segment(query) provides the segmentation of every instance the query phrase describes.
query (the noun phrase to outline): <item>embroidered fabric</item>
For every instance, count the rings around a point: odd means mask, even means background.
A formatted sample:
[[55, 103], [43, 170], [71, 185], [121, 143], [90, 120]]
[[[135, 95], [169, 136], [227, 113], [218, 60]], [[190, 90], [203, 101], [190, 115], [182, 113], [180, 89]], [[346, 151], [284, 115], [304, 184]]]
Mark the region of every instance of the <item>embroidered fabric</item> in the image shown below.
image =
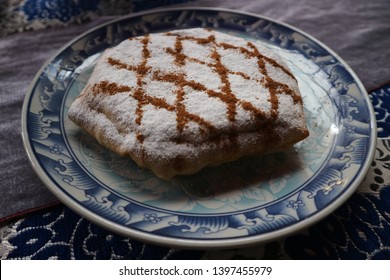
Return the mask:
[[82, 0], [8, 0], [0, 2], [0, 37], [14, 33], [23, 31], [36, 30], [49, 27], [66, 26], [70, 24], [81, 23], [97, 18], [98, 16], [119, 15], [124, 15], [130, 13], [162, 6], [187, 2], [192, 0], [168, 0], [152, 1], [134, 0], [130, 1], [122, 0], [118, 1], [106, 0], [94, 0], [92, 1]]

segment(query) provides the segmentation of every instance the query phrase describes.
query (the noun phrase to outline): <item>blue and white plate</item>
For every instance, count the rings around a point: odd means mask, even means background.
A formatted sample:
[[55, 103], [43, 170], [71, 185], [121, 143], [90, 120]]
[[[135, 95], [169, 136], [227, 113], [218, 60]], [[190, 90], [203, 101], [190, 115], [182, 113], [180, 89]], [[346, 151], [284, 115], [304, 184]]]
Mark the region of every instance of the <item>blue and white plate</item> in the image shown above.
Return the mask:
[[[222, 248], [243, 246], [272, 240], [302, 229], [320, 220], [340, 206], [356, 189], [364, 177], [374, 154], [376, 138], [375, 119], [370, 101], [364, 88], [354, 73], [335, 53], [312, 37], [290, 26], [257, 15], [227, 10], [203, 8], [180, 8], [136, 14], [104, 24], [80, 36], [65, 46], [45, 64], [32, 83], [24, 103], [23, 114], [23, 138], [28, 155], [38, 175], [51, 191], [67, 205], [84, 217], [115, 232], [148, 242], [171, 246], [195, 248]], [[120, 157], [104, 148], [67, 118], [68, 108], [84, 86], [99, 56], [103, 50], [117, 44], [128, 37], [183, 28], [208, 27], [252, 40], [262, 41], [284, 58], [298, 80], [303, 97], [310, 137], [296, 145], [292, 151], [248, 159], [244, 159], [215, 168], [207, 168], [196, 175], [175, 178], [169, 182], [161, 181], [149, 171], [141, 169], [130, 159]]]

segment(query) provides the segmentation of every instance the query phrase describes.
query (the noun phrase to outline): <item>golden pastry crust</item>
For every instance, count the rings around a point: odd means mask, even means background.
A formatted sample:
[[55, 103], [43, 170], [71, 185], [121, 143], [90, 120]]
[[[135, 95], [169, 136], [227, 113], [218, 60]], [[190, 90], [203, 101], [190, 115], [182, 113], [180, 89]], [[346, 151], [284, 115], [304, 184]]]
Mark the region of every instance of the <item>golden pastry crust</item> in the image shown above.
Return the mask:
[[90, 79], [80, 95], [71, 106], [68, 114], [69, 118], [97, 139], [99, 143], [122, 156], [131, 157], [139, 166], [151, 169], [156, 175], [164, 179], [169, 179], [176, 175], [192, 174], [207, 166], [213, 166], [232, 161], [242, 157], [276, 151], [289, 147], [308, 136], [303, 110], [302, 101], [297, 82], [291, 72], [278, 57], [260, 43], [247, 41], [241, 38], [210, 30], [196, 28], [156, 34], [151, 34], [126, 40], [114, 48], [106, 50], [97, 64]]

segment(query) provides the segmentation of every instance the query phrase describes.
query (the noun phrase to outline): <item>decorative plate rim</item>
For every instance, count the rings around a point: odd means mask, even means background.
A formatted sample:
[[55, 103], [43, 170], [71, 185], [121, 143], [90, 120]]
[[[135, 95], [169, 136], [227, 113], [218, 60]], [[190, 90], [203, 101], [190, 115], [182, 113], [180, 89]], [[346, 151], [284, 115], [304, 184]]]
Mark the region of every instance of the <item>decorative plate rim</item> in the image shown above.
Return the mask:
[[[317, 39], [303, 31], [288, 24], [270, 18], [262, 15], [241, 11], [223, 8], [189, 7], [181, 7], [177, 8], [172, 8], [156, 9], [132, 14], [114, 19], [99, 25], [84, 32], [67, 43], [52, 55], [43, 65], [34, 77], [27, 90], [22, 109], [22, 138], [28, 158], [33, 167], [34, 171], [49, 190], [66, 205], [79, 214], [89, 220], [116, 233], [140, 240], [149, 243], [174, 247], [198, 249], [221, 249], [247, 246], [256, 243], [268, 242], [292, 234], [310, 226], [329, 215], [339, 207], [352, 195], [363, 180], [370, 166], [375, 153], [377, 140], [375, 114], [367, 93], [361, 81], [347, 63], [331, 49]], [[269, 232], [247, 236], [216, 239], [200, 239], [169, 237], [124, 226], [102, 217], [77, 203], [74, 198], [70, 197], [62, 190], [56, 187], [56, 183], [51, 180], [35, 156], [29, 136], [28, 127], [28, 110], [35, 87], [44, 71], [54, 59], [70, 46], [89, 34], [95, 31], [120, 21], [157, 13], [177, 12], [178, 11], [206, 11], [223, 12], [261, 19], [284, 27], [304, 36], [308, 39], [316, 44], [337, 59], [351, 76], [358, 87], [362, 92], [370, 116], [369, 131], [370, 144], [367, 148], [366, 156], [360, 172], [345, 190], [334, 200], [325, 207], [303, 219], [302, 219], [291, 225]]]

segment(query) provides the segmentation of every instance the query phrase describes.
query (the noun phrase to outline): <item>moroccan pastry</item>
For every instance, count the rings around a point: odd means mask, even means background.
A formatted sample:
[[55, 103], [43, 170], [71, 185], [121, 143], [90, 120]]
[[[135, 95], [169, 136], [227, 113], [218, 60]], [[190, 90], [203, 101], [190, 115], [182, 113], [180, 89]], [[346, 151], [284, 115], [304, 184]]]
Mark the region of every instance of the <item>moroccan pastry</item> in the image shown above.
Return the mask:
[[192, 174], [207, 166], [214, 166], [233, 161], [241, 157], [272, 152], [287, 148], [308, 136], [300, 93], [296, 79], [281, 59], [259, 42], [248, 41], [242, 38], [207, 29], [195, 28], [147, 35], [128, 39], [116, 46], [105, 51], [96, 66], [85, 88], [71, 106], [68, 115], [70, 119], [97, 139], [100, 144], [123, 156], [131, 157], [139, 166], [148, 168], [163, 179], [169, 179], [176, 175]]

